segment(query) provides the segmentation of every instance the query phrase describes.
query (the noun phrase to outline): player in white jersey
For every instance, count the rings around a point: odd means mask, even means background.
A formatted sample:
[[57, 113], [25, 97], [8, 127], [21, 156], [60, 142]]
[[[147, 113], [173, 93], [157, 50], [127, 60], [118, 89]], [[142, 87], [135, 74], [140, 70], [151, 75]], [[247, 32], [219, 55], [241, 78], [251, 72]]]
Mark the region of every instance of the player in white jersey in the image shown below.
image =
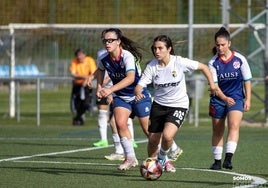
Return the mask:
[[[151, 100], [150, 95], [147, 89], [145, 89], [141, 92], [147, 97], [140, 101], [135, 101], [134, 89], [140, 78], [141, 71], [137, 63], [142, 57], [142, 55], [139, 51], [139, 47], [135, 42], [124, 36], [120, 30], [116, 28], [109, 28], [102, 32], [103, 39], [102, 39], [104, 46], [108, 53], [98, 60], [98, 67], [96, 76], [97, 78], [97, 91], [96, 93], [99, 98], [109, 97], [113, 95], [113, 111], [118, 132], [120, 136], [120, 140], [125, 154], [125, 161], [117, 168], [120, 170], [127, 170], [130, 168], [138, 165], [138, 163], [132, 142], [132, 138], [129, 130], [127, 126], [127, 121], [131, 114], [138, 117], [144, 132], [147, 132], [149, 117], [151, 106]], [[105, 69], [113, 83], [112, 87], [106, 88], [102, 87]]]
[[250, 109], [251, 97], [251, 81], [252, 77], [250, 68], [245, 57], [238, 53], [230, 49], [231, 43], [229, 32], [223, 27], [214, 35], [216, 54], [209, 62], [209, 67], [212, 73], [215, 84], [216, 83], [218, 94], [217, 96], [211, 96], [210, 101], [209, 115], [212, 117], [213, 132], [212, 137], [212, 150], [214, 161], [210, 169], [217, 170], [221, 169], [221, 162], [223, 150], [223, 138], [225, 126], [225, 121], [227, 118], [227, 123], [228, 131], [225, 148], [225, 158], [222, 166], [227, 169], [231, 169], [233, 168], [231, 160], [233, 155], [235, 152], [239, 138], [239, 129], [242, 119], [244, 111], [248, 111]]
[[[206, 65], [180, 56], [175, 55], [171, 39], [165, 35], [159, 35], [153, 40], [152, 51], [155, 58], [146, 67], [135, 89], [136, 100], [140, 100], [143, 99], [142, 89], [146, 87], [148, 84], [153, 83], [155, 93], [150, 115], [151, 123], [149, 126], [149, 132], [148, 153], [149, 157], [157, 157], [162, 165], [164, 170], [168, 168], [171, 173], [176, 171], [171, 162], [166, 160], [166, 156], [173, 142], [173, 139], [183, 122], [189, 107], [189, 99], [186, 92], [185, 73], [190, 71], [201, 70], [208, 80], [210, 85], [210, 90], [213, 95], [215, 94], [215, 86], [210, 71]], [[158, 150], [158, 144], [162, 137], [160, 150]], [[171, 166], [174, 168], [169, 168]]]

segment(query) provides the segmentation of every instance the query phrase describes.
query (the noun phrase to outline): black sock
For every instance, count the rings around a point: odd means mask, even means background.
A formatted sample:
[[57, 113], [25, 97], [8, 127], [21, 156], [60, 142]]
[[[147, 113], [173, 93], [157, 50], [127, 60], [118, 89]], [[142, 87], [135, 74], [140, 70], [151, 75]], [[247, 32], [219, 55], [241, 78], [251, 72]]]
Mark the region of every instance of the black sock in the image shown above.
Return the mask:
[[214, 162], [215, 160], [215, 164], [217, 164], [221, 165], [221, 160], [216, 160], [215, 158]]
[[225, 156], [225, 161], [231, 161], [233, 154], [234, 153], [226, 153]]

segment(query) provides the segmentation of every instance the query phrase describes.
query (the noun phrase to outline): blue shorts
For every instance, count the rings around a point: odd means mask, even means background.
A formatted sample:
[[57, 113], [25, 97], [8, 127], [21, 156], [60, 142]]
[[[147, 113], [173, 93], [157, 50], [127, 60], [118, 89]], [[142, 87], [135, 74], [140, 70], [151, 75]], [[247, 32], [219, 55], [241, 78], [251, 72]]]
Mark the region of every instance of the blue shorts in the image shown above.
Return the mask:
[[137, 101], [134, 100], [130, 102], [127, 102], [121, 98], [117, 96], [114, 96], [113, 103], [113, 108], [119, 107], [123, 107], [128, 109], [132, 112], [131, 113], [130, 117], [133, 118], [136, 116], [139, 118], [148, 116], [150, 115], [151, 107], [151, 98], [149, 93], [143, 93], [145, 94], [145, 98], [141, 99], [143, 100]]
[[209, 115], [214, 118], [220, 118], [218, 119], [225, 118], [228, 113], [229, 112], [235, 110], [239, 111], [244, 112], [244, 100], [242, 99], [237, 99], [235, 100], [235, 104], [231, 106], [227, 106], [227, 104], [223, 101], [220, 99], [215, 97], [211, 97], [210, 100], [209, 111]]

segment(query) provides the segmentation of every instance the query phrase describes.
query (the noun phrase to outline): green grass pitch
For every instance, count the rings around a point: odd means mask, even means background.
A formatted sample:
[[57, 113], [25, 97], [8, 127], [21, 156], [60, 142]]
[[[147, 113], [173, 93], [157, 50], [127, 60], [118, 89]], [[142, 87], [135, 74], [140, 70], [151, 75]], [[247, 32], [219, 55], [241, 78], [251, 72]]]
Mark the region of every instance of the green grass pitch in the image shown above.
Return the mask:
[[[113, 152], [111, 132], [108, 128], [109, 148], [93, 148], [91, 144], [99, 139], [97, 124], [97, 113], [86, 117], [86, 124], [82, 126], [71, 126], [69, 103], [70, 89], [59, 88], [55, 91], [42, 90], [41, 95], [41, 126], [36, 126], [36, 120], [35, 91], [21, 91], [21, 118], [18, 123], [16, 118], [11, 119], [7, 117], [8, 93], [4, 91], [0, 92], [0, 182], [0, 187], [28, 187], [65, 187], [100, 187], [111, 188], [116, 187], [145, 188], [149, 187], [160, 188], [166, 187], [197, 188], [217, 187], [218, 188], [252, 186], [255, 182], [257, 187], [267, 187], [268, 173], [268, 127], [257, 127], [241, 126], [240, 139], [237, 150], [233, 158], [233, 170], [212, 171], [208, 170], [213, 161], [211, 153], [211, 124], [209, 119], [204, 120], [207, 115], [207, 97], [200, 104], [200, 118], [204, 119], [195, 127], [186, 121], [176, 137], [176, 141], [183, 149], [185, 153], [173, 164], [177, 169], [177, 173], [165, 173], [156, 181], [147, 181], [141, 177], [138, 166], [125, 172], [117, 171], [120, 161], [108, 161], [103, 156]], [[138, 147], [135, 151], [139, 162], [147, 157], [146, 153], [147, 141], [139, 126], [137, 120], [134, 119], [135, 139], [138, 143]], [[247, 175], [255, 178], [250, 180], [246, 179], [239, 179], [240, 175]], [[257, 102], [253, 102], [251, 107], [256, 108]], [[59, 101], [55, 104], [52, 100]]]
[[[260, 178], [266, 180], [268, 179], [268, 143], [267, 141], [268, 129], [261, 127], [256, 128], [248, 127], [242, 127], [239, 145], [233, 160], [234, 169], [232, 171], [222, 170], [225, 173], [210, 171], [208, 169], [212, 162], [210, 142], [211, 132], [210, 126], [196, 128], [191, 126], [185, 125], [177, 136], [175, 141], [183, 148], [184, 153], [174, 164], [177, 169], [177, 173], [163, 173], [159, 180], [155, 181], [146, 181], [140, 175], [138, 166], [125, 172], [118, 171], [117, 167], [121, 162], [105, 160], [104, 156], [114, 151], [112, 146], [105, 148], [92, 148], [92, 143], [97, 140], [99, 136], [96, 125], [79, 127], [51, 125], [37, 127], [32, 125], [0, 125], [0, 143], [1, 147], [0, 162], [0, 167], [1, 171], [0, 182], [0, 187], [107, 187], [161, 187], [165, 186], [172, 187], [232, 187], [235, 185], [250, 184], [252, 181], [233, 180], [240, 174], [244, 174]], [[139, 126], [135, 122], [135, 135], [138, 146], [136, 153], [139, 162], [146, 158], [146, 148], [147, 142]], [[112, 142], [110, 132], [108, 141]]]

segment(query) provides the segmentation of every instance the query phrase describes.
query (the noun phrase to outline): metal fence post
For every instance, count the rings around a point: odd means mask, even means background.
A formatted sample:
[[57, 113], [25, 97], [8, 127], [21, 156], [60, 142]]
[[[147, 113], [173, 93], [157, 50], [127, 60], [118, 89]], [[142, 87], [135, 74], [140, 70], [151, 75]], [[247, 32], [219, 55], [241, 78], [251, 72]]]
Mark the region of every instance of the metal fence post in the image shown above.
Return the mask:
[[36, 101], [37, 107], [36, 105], [37, 109], [36, 108], [37, 112], [37, 126], [41, 125], [40, 124], [40, 78], [37, 78], [37, 82], [36, 89], [37, 97], [36, 95], [37, 99], [37, 103]]

